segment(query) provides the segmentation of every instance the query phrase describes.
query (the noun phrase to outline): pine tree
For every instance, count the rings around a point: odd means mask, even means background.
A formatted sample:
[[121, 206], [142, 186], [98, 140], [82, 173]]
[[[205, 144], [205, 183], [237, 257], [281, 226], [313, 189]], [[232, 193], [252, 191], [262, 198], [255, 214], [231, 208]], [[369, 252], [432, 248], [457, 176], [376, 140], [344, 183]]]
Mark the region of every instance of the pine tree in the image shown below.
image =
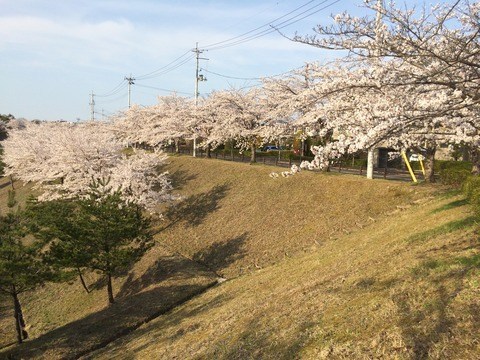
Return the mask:
[[89, 291], [81, 273], [86, 269], [95, 271], [105, 276], [107, 284], [108, 300], [109, 304], [114, 303], [112, 278], [128, 268], [137, 261], [153, 243], [151, 234], [149, 230], [150, 220], [143, 215], [142, 209], [138, 204], [124, 200], [121, 191], [113, 191], [107, 180], [92, 181], [89, 196], [83, 199], [42, 202], [31, 201], [28, 208], [31, 218], [35, 220], [35, 234], [49, 243], [49, 249], [46, 256], [50, 264], [55, 265], [72, 274], [78, 274], [85, 290]]
[[93, 270], [102, 273], [106, 278], [109, 304], [113, 304], [114, 300], [112, 282], [112, 278], [128, 268], [142, 257], [145, 252], [153, 245], [153, 239], [150, 229], [150, 219], [145, 217], [140, 206], [133, 202], [127, 202], [123, 200], [120, 191], [113, 191], [108, 186], [108, 180], [97, 180], [92, 183], [89, 198], [79, 200], [79, 224], [86, 232], [85, 242], [86, 250], [90, 255], [88, 267]]
[[21, 304], [19, 298], [19, 294], [33, 289], [47, 281], [53, 279], [53, 273], [50, 267], [43, 261], [41, 253], [44, 243], [32, 237], [26, 237], [28, 232], [26, 230], [24, 213], [18, 209], [16, 212], [11, 211], [5, 215], [0, 216], [0, 291], [11, 296], [13, 304], [18, 343], [22, 343], [24, 339], [28, 338], [28, 334], [26, 330], [26, 324]]

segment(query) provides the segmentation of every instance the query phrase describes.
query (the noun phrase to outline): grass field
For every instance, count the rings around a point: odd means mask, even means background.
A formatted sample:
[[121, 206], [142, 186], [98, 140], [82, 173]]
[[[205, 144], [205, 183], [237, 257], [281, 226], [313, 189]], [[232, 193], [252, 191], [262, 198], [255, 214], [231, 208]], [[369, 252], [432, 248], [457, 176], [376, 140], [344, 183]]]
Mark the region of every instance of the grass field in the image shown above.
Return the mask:
[[[326, 358], [473, 359], [480, 351], [478, 340], [480, 319], [480, 254], [475, 220], [461, 195], [436, 188], [377, 180], [371, 181], [354, 176], [305, 172], [287, 179], [270, 179], [270, 167], [173, 156], [169, 167], [177, 192], [184, 197], [177, 206], [166, 211], [166, 219], [158, 225], [157, 246], [136, 266], [132, 275], [117, 279], [118, 309], [105, 308], [104, 289], [94, 290], [93, 294], [83, 293], [79, 284], [51, 285], [23, 297], [26, 318], [35, 339], [2, 352], [26, 358], [58, 358], [73, 357], [108, 341], [113, 334], [163, 312], [186, 297], [185, 289], [191, 290], [190, 295], [205, 290], [220, 275], [228, 279], [104, 347], [85, 358], [152, 359], [311, 359]], [[0, 328], [5, 329], [10, 319], [6, 307], [1, 310]], [[1, 333], [4, 343], [10, 340], [5, 333]], [[86, 337], [77, 339], [75, 334], [83, 332]]]

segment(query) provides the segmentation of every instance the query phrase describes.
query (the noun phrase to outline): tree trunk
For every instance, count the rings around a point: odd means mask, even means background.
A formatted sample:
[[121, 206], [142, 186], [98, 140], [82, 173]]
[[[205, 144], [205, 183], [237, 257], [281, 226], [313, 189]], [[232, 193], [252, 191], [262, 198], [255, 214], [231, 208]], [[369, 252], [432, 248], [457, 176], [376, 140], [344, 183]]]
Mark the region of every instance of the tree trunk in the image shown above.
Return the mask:
[[478, 148], [473, 148], [470, 153], [470, 157], [472, 164], [472, 175], [480, 175], [480, 152]]
[[12, 175], [10, 175], [9, 178], [10, 180], [11, 190], [15, 190], [14, 184], [14, 180]]
[[206, 156], [207, 158], [211, 158], [211, 145], [209, 144], [207, 144], [206, 151]]
[[470, 147], [464, 145], [462, 148], [462, 160], [465, 161], [470, 161]]
[[18, 295], [15, 290], [15, 287], [13, 287], [12, 296], [14, 304], [14, 316], [16, 325], [17, 337], [17, 341], [20, 345], [23, 341], [23, 340], [28, 338], [28, 334], [26, 330], [25, 331], [25, 326], [26, 326], [20, 302], [19, 303]]
[[107, 284], [108, 300], [110, 305], [113, 304], [114, 304], [113, 290], [112, 283], [112, 278], [111, 274], [107, 274]]
[[426, 151], [426, 160], [424, 165], [425, 169], [425, 181], [428, 183], [435, 183], [434, 170], [436, 148], [437, 147], [433, 147], [431, 148], [427, 148]]
[[250, 163], [253, 164], [251, 163], [256, 163], [256, 148], [255, 144], [252, 144], [251, 147], [251, 156]]
[[81, 283], [83, 287], [87, 293], [90, 293], [90, 290], [88, 288], [84, 279], [81, 271], [80, 268], [77, 268], [77, 270]]
[[174, 140], [175, 148], [175, 153], [178, 154], [179, 152], [179, 140], [177, 139]]

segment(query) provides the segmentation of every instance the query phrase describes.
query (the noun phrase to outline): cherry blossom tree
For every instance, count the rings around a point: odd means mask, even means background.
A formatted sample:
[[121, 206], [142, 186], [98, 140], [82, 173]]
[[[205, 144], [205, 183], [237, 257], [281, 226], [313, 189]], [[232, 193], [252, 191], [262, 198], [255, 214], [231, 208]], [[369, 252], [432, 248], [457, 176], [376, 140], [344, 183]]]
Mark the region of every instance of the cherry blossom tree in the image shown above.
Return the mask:
[[210, 150], [235, 139], [235, 132], [231, 127], [231, 117], [232, 115], [230, 105], [232, 105], [225, 101], [228, 91], [214, 91], [206, 97], [199, 99], [198, 106], [195, 107], [194, 111], [194, 115], [196, 123], [196, 128], [201, 141], [199, 145], [207, 151], [207, 157], [210, 157]]
[[116, 116], [114, 120], [114, 131], [118, 137], [133, 145], [144, 144], [150, 147], [162, 147], [174, 143], [177, 153], [179, 150], [179, 144], [181, 140], [193, 138], [193, 129], [192, 118], [193, 104], [191, 100], [187, 98], [172, 94], [173, 95], [163, 96], [158, 98], [158, 104], [145, 107], [135, 106]]
[[109, 179], [109, 184], [115, 191], [121, 189], [123, 198], [127, 201], [134, 201], [152, 212], [159, 203], [170, 200], [169, 191], [171, 187], [167, 173], [157, 173], [158, 169], [165, 161], [166, 155], [157, 151], [149, 152], [137, 150], [131, 155], [124, 154], [124, 144], [116, 137], [107, 124], [99, 123], [71, 124], [67, 123], [29, 123], [25, 129], [12, 131], [8, 139], [4, 141], [4, 160], [6, 164], [6, 175], [12, 175], [25, 182], [31, 182], [44, 193], [38, 199], [43, 200], [82, 197], [88, 193], [92, 180]]
[[238, 148], [242, 151], [249, 149], [251, 152], [251, 163], [256, 162], [256, 149], [263, 144], [277, 139], [279, 134], [279, 128], [275, 117], [272, 116], [271, 109], [271, 104], [262, 88], [252, 88], [245, 91], [235, 89], [220, 91], [216, 96], [216, 101], [223, 121], [217, 124], [222, 127], [223, 139], [234, 139]]
[[[460, 143], [470, 145], [473, 151], [474, 171], [478, 172], [478, 127], [478, 103], [480, 99], [476, 90], [480, 81], [478, 56], [479, 52], [479, 4], [471, 4], [466, 1], [457, 1], [452, 3], [434, 7], [429, 11], [410, 9], [398, 9], [393, 2], [386, 8], [368, 2], [364, 5], [381, 15], [383, 23], [378, 22], [379, 17], [356, 18], [346, 14], [336, 15], [334, 25], [317, 27], [313, 36], [296, 36], [294, 40], [322, 48], [348, 51], [349, 55], [343, 62], [368, 69], [376, 80], [378, 91], [383, 94], [390, 93], [391, 100], [400, 99], [406, 100], [410, 107], [402, 106], [396, 109], [397, 114], [384, 113], [382, 117], [387, 120], [381, 126], [387, 131], [391, 122], [400, 120], [411, 128], [408, 139], [404, 136], [402, 142], [414, 146], [428, 145], [427, 154], [433, 158], [436, 146], [440, 143]], [[353, 96], [352, 89], [357, 96], [364, 93], [365, 83], [352, 83], [349, 79], [338, 92], [342, 89]], [[364, 134], [371, 133], [378, 127], [365, 127]], [[381, 96], [377, 96], [372, 102], [382, 102]], [[374, 89], [368, 85], [367, 89]]]

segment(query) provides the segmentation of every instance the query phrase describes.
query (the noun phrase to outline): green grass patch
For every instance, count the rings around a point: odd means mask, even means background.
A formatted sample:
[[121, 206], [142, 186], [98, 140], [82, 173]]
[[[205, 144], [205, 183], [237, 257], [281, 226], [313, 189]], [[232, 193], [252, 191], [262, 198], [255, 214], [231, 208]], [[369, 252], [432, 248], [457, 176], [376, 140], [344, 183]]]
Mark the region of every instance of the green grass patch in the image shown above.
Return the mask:
[[467, 199], [459, 199], [461, 200], [456, 200], [441, 206], [438, 208], [432, 211], [432, 214], [435, 214], [444, 211], [450, 210], [455, 208], [464, 206], [468, 204], [468, 203]]
[[[461, 230], [465, 230], [477, 224], [477, 220], [475, 216], [470, 216], [460, 220], [455, 220], [441, 225], [434, 228], [427, 228], [429, 229], [412, 235], [407, 239], [407, 243], [411, 244], [416, 243], [423, 242], [427, 241], [444, 234], [448, 234], [457, 231]], [[434, 213], [437, 212], [435, 209]]]

